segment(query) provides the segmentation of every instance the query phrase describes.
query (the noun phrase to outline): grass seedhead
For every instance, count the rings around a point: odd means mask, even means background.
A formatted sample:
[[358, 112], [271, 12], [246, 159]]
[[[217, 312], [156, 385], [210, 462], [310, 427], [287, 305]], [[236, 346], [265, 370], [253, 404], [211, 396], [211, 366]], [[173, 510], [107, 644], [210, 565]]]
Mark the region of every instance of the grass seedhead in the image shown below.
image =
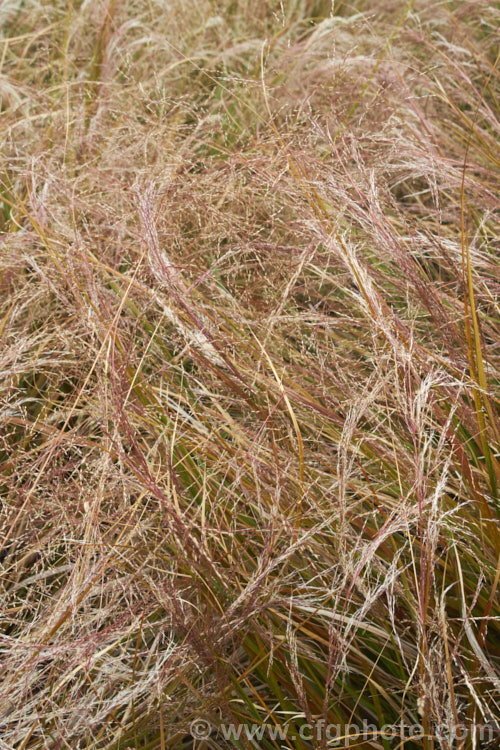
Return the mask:
[[333, 746], [381, 750], [474, 750], [494, 747], [499, 733], [499, 560], [500, 402], [499, 139], [498, 9], [490, 2], [357, 2], [212, 0], [43, 2], [18, 0], [0, 5], [0, 505], [3, 532], [0, 548], [0, 750], [240, 748], [323, 750]]

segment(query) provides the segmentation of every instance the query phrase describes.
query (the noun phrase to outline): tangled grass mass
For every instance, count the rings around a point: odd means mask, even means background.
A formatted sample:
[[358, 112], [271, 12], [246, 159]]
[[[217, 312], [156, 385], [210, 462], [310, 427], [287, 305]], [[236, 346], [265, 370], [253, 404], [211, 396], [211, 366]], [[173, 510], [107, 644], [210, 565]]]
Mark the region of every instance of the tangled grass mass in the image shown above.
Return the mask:
[[[5, 0], [0, 3], [0, 665], [0, 750], [223, 748], [470, 750], [498, 747], [500, 727], [500, 501], [500, 166], [499, 5], [483, 0]], [[352, 739], [349, 727], [366, 721], [380, 729], [370, 738]], [[228, 725], [263, 727], [260, 738], [221, 731]], [[335, 742], [317, 729], [331, 723], [348, 729]], [[402, 728], [397, 737], [381, 731], [388, 723]], [[409, 736], [402, 727], [417, 723], [423, 731]], [[289, 732], [277, 739], [269, 727]]]

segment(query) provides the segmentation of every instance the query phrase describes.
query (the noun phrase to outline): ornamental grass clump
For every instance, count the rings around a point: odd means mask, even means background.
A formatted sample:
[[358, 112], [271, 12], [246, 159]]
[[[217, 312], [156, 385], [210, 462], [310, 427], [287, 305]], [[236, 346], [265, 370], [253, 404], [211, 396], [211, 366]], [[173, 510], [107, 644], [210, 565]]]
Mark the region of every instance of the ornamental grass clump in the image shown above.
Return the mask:
[[[9, 0], [0, 6], [0, 499], [1, 505], [0, 748], [291, 748], [341, 747], [476, 750], [499, 742], [500, 430], [499, 100], [498, 7], [484, 0], [384, 2], [158, 0], [87, 0], [71, 3]], [[327, 726], [342, 728], [340, 740], [327, 736]], [[355, 728], [374, 727], [368, 737]]]

